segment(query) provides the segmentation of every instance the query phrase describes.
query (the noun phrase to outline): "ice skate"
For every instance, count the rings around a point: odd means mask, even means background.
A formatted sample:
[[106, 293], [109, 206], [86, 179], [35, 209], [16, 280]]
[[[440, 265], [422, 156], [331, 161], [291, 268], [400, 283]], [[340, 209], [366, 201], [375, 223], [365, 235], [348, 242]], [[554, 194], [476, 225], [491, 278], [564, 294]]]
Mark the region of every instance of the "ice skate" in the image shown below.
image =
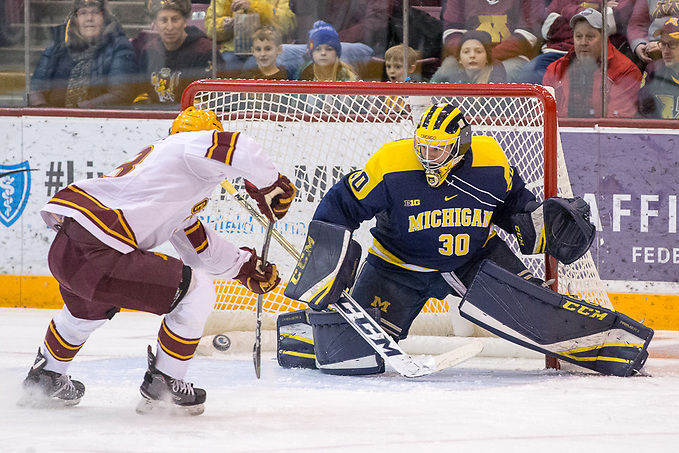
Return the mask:
[[206, 394], [205, 390], [193, 387], [193, 384], [166, 375], [155, 368], [155, 358], [150, 345], [148, 351], [148, 369], [144, 376], [144, 380], [140, 388], [142, 398], [136, 409], [137, 413], [142, 414], [159, 413], [173, 415], [199, 415], [203, 413]]
[[19, 400], [18, 404], [22, 406], [47, 407], [62, 406], [73, 406], [78, 404], [85, 392], [85, 387], [82, 382], [70, 379], [70, 376], [43, 369], [48, 362], [39, 350], [35, 361], [23, 383], [24, 396]]

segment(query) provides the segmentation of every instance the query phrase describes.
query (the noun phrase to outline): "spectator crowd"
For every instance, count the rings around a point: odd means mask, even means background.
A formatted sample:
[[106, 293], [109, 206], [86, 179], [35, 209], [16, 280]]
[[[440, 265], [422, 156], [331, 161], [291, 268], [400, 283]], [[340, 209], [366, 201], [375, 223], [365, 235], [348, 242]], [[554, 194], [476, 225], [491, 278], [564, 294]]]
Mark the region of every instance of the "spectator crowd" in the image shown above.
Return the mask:
[[[149, 26], [133, 39], [127, 36], [105, 0], [75, 0], [65, 22], [53, 30], [52, 42], [43, 52], [31, 78], [29, 101], [30, 106], [83, 107], [177, 108], [183, 91], [191, 81], [214, 76], [229, 78], [341, 81], [374, 80], [397, 82], [482, 83], [530, 83], [553, 87], [559, 116], [579, 118], [629, 118], [640, 117], [674, 119], [679, 116], [679, 0], [514, 0], [492, 1], [466, 0], [412, 0], [406, 12], [400, 0], [218, 0], [203, 3], [204, 19], [191, 20], [197, 3], [190, 0], [147, 0]], [[403, 47], [404, 13], [408, 12], [408, 47]], [[217, 61], [213, 61], [213, 37], [217, 44]]]

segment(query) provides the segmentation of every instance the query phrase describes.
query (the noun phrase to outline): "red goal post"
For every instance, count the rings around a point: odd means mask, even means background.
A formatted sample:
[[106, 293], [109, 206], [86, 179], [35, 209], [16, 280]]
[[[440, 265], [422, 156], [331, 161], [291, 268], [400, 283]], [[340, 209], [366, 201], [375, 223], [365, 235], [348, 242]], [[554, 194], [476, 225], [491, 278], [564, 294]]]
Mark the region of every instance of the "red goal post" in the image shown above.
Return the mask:
[[[464, 84], [278, 81], [213, 79], [193, 82], [182, 95], [182, 109], [192, 106], [215, 111], [227, 130], [243, 131], [259, 141], [282, 173], [290, 177], [300, 191], [287, 216], [275, 225], [299, 251], [304, 243], [306, 226], [323, 194], [346, 173], [363, 166], [370, 155], [386, 142], [411, 137], [414, 131], [414, 122], [431, 103], [442, 101], [457, 103], [472, 125], [473, 133], [493, 136], [539, 200], [555, 195], [572, 196], [557, 130], [556, 104], [553, 96], [546, 88], [534, 85], [499, 84]], [[552, 289], [570, 293], [606, 306], [610, 304], [589, 252], [584, 258], [569, 266], [558, 266], [552, 257], [521, 256], [534, 274], [547, 280], [555, 279]], [[202, 219], [231, 242], [260, 249], [265, 230], [222, 189], [217, 188]], [[205, 334], [239, 330], [253, 330], [255, 297], [234, 281], [217, 281], [218, 299], [213, 315], [207, 324]], [[431, 299], [412, 328], [413, 334], [447, 336], [455, 334], [446, 315], [450, 302]], [[306, 307], [284, 297], [282, 286], [264, 296], [265, 328], [274, 329], [276, 313]], [[278, 265], [283, 281], [287, 282], [295, 262], [278, 244], [272, 243], [270, 260]], [[365, 254], [371, 243], [367, 224], [354, 233]], [[514, 238], [501, 232], [514, 250], [519, 252]], [[242, 180], [231, 181], [244, 194]]]

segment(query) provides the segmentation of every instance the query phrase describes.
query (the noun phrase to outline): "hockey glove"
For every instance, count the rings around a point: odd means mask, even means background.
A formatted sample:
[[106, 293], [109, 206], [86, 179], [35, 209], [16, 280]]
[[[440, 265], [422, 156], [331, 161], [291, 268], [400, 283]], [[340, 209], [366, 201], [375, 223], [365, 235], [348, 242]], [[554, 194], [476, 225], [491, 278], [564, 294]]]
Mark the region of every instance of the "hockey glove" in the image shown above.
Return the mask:
[[247, 192], [257, 203], [260, 212], [266, 216], [271, 221], [283, 218], [287, 212], [296, 194], [296, 189], [286, 176], [279, 174], [278, 179], [270, 186], [260, 189], [250, 182], [245, 179], [245, 188]]
[[237, 280], [255, 294], [264, 294], [274, 289], [280, 282], [280, 278], [276, 266], [268, 262], [263, 267], [261, 258], [257, 256], [256, 251], [250, 248], [242, 247], [241, 249], [251, 252], [251, 256], [250, 260], [244, 263], [235, 279]]
[[559, 197], [551, 197], [531, 211], [513, 215], [512, 220], [522, 254], [532, 254], [546, 252], [564, 264], [571, 264], [587, 252], [593, 241], [596, 233], [594, 225], [590, 221], [590, 207], [581, 197], [567, 199]]

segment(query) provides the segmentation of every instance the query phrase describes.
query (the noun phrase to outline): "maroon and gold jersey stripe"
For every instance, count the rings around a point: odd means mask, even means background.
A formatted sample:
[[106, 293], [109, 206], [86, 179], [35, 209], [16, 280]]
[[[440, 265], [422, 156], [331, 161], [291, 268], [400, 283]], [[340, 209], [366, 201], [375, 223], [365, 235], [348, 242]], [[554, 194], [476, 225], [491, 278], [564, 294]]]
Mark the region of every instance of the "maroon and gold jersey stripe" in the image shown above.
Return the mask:
[[187, 237], [189, 241], [199, 255], [201, 253], [208, 247], [208, 241], [207, 234], [202, 223], [198, 220], [192, 225], [184, 230]]
[[95, 198], [74, 185], [70, 185], [56, 194], [48, 203], [65, 206], [77, 210], [101, 229], [106, 234], [113, 237], [118, 240], [136, 248], [137, 244], [136, 238], [131, 228], [120, 210], [108, 208]]
[[193, 356], [201, 338], [193, 339], [186, 339], [172, 332], [167, 326], [164, 319], [163, 321], [158, 336], [158, 342], [163, 351], [173, 358], [183, 361], [190, 360]]
[[77, 345], [73, 345], [64, 340], [57, 330], [53, 320], [51, 321], [45, 337], [44, 344], [52, 356], [59, 361], [66, 362], [71, 361], [82, 347], [84, 343]]
[[240, 132], [219, 132], [215, 131], [213, 134], [213, 143], [206, 153], [206, 157], [230, 165], [232, 164], [233, 157], [236, 147], [236, 145]]

